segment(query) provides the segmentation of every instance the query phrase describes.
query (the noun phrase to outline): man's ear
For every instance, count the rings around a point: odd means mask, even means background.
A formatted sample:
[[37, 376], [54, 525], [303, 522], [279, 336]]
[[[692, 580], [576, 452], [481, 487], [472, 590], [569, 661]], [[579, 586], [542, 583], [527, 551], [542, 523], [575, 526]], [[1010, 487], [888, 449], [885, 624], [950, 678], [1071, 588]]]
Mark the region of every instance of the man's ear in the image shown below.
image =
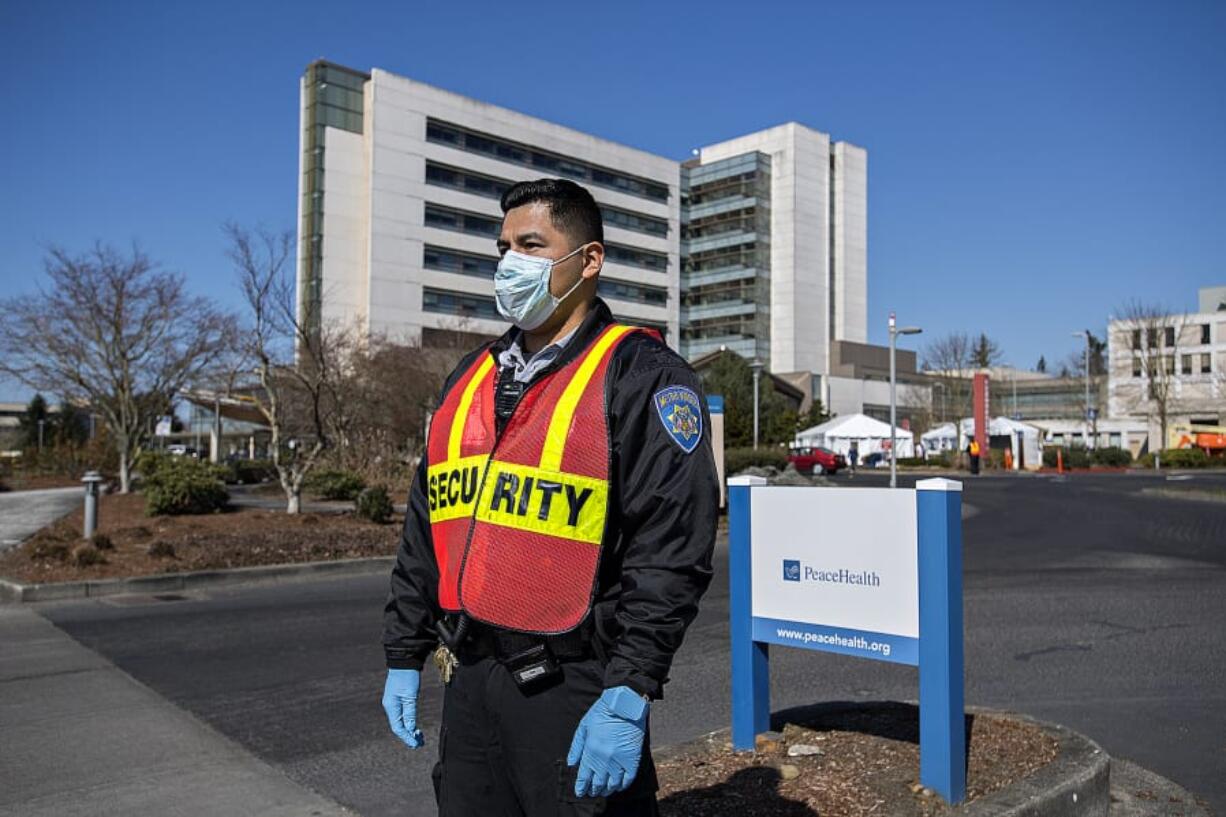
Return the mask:
[[592, 242], [586, 246], [582, 253], [584, 264], [581, 274], [583, 278], [590, 279], [596, 276], [602, 268], [605, 252], [604, 246], [599, 242]]

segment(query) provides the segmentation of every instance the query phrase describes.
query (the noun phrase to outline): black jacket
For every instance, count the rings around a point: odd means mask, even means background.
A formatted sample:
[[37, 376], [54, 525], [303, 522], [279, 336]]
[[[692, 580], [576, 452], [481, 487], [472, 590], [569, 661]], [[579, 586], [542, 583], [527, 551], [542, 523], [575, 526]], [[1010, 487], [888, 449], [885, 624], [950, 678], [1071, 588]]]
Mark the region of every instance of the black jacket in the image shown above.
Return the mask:
[[[718, 479], [710, 439], [710, 420], [699, 378], [682, 358], [657, 339], [641, 332], [632, 334], [618, 345], [608, 371], [612, 457], [608, 530], [602, 549], [594, 608], [607, 638], [606, 688], [625, 685], [658, 699], [674, 655], [710, 581], [719, 499]], [[425, 486], [427, 462], [423, 457], [409, 494], [408, 510], [385, 611], [383, 643], [389, 668], [419, 668], [438, 642], [436, 631], [438, 570], [432, 543]], [[655, 408], [652, 395], [669, 386], [687, 386], [699, 395], [703, 415], [702, 440], [689, 454], [673, 439]], [[533, 380], [566, 365], [590, 345], [599, 332], [615, 320], [599, 298], [561, 354]], [[445, 393], [483, 350], [467, 354], [445, 384]], [[517, 330], [510, 330], [486, 352], [495, 356], [509, 346]]]

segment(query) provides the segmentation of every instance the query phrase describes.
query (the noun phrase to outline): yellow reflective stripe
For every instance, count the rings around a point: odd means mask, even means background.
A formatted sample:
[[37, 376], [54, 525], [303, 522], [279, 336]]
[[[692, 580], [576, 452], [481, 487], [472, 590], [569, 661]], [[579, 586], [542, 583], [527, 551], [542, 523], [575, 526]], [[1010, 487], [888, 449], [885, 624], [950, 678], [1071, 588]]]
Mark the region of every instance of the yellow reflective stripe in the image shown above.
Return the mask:
[[469, 381], [464, 390], [454, 415], [449, 435], [447, 461], [459, 460], [464, 429], [476, 391], [493, 368], [493, 357], [487, 353], [483, 352], [483, 360], [473, 377]]
[[627, 332], [632, 331], [632, 326], [617, 325], [606, 332], [589, 351], [558, 401], [549, 424], [540, 461], [540, 468], [549, 471], [560, 471], [566, 440], [578, 403], [594, 373], [608, 349]]
[[470, 518], [475, 510], [478, 491], [488, 458], [485, 453], [427, 466], [427, 497], [430, 522], [433, 524], [459, 518]]
[[608, 496], [608, 481], [599, 479], [494, 460], [490, 464], [475, 517], [480, 522], [597, 545], [601, 543], [604, 531]]

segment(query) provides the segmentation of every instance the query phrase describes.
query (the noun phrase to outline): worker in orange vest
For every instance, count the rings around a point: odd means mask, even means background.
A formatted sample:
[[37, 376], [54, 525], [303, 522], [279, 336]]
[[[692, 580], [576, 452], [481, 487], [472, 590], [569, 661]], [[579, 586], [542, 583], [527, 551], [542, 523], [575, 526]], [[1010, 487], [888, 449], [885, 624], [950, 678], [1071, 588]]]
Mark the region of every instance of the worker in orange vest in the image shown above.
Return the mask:
[[1006, 448], [1004, 451], [1004, 468], [1007, 470], [1013, 470], [1013, 465], [1014, 461], [1011, 448]]
[[440, 817], [493, 814], [649, 817], [658, 813], [648, 722], [652, 702], [661, 698], [672, 660], [712, 578], [719, 491], [706, 402], [699, 377], [657, 332], [618, 322], [597, 292], [605, 251], [601, 211], [590, 192], [568, 180], [546, 179], [512, 185], [500, 199], [504, 217], [497, 246], [501, 258], [491, 286], [498, 311], [512, 326], [502, 337], [468, 354], [448, 379], [428, 432], [427, 448], [414, 480], [384, 618], [383, 644], [388, 671], [383, 700], [390, 728], [410, 749], [423, 746], [419, 707], [423, 664], [433, 656], [444, 688], [434, 785]]
[[970, 471], [973, 476], [979, 474], [980, 464], [981, 448], [976, 438], [972, 437], [967, 449], [970, 461]]

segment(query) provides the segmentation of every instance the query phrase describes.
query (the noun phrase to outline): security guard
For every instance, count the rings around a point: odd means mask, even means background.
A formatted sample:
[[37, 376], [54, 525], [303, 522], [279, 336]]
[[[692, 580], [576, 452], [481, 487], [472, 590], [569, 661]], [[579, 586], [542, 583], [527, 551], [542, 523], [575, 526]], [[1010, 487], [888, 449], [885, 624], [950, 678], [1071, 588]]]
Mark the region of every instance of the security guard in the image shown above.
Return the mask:
[[653, 331], [617, 323], [596, 292], [605, 252], [600, 211], [589, 191], [568, 180], [545, 179], [513, 185], [502, 197], [501, 257], [494, 280], [496, 307], [515, 328], [467, 356], [447, 380], [413, 487], [385, 614], [384, 643], [388, 672], [383, 701], [392, 731], [411, 748], [424, 745], [416, 717], [421, 668], [432, 653], [446, 683], [434, 783], [440, 815], [656, 814], [656, 778], [647, 736], [650, 702], [661, 697], [671, 661], [710, 581], [719, 492], [705, 401], [698, 377]]

